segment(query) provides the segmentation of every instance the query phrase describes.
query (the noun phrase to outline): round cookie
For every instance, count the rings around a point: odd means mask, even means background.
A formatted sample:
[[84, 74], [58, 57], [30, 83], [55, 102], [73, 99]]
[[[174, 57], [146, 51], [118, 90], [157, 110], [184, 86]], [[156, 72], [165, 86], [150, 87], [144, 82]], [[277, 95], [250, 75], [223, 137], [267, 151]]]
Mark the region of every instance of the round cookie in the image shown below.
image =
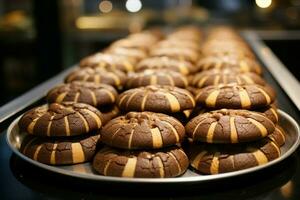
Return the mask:
[[49, 103], [73, 102], [77, 102], [84, 103], [97, 107], [114, 104], [118, 95], [117, 91], [110, 85], [97, 83], [75, 81], [73, 82], [59, 85], [50, 90], [47, 95], [46, 98]]
[[256, 60], [245, 57], [244, 58], [240, 58], [237, 56], [229, 56], [225, 55], [227, 56], [208, 56], [201, 58], [197, 64], [197, 68], [200, 72], [201, 71], [212, 69], [219, 69], [234, 68], [241, 71], [242, 72], [252, 72], [257, 74], [260, 75], [262, 74], [262, 69], [260, 65]]
[[126, 111], [148, 111], [166, 113], [174, 113], [186, 110], [191, 109], [195, 106], [195, 102], [191, 93], [184, 89], [179, 88], [170, 86], [151, 85], [149, 86], [136, 88], [128, 90], [120, 94], [117, 103], [120, 109]]
[[189, 154], [191, 166], [193, 168], [204, 174], [215, 174], [236, 171], [253, 167], [265, 164], [277, 158], [281, 155], [280, 147], [270, 137], [275, 137], [275, 135], [279, 134], [275, 132], [267, 138], [254, 143], [250, 143], [245, 145], [221, 145], [201, 144], [192, 144], [189, 148], [190, 153]]
[[263, 86], [255, 84], [248, 85], [226, 84], [220, 84], [215, 86], [209, 86], [201, 89], [195, 99], [197, 103], [204, 106], [208, 108], [222, 108], [245, 109], [255, 109], [262, 108], [269, 105], [274, 102], [275, 98], [275, 93], [271, 87], [267, 86]]
[[248, 142], [258, 140], [265, 137], [270, 134], [274, 132], [275, 127], [274, 123], [263, 114], [258, 112], [251, 111], [245, 110], [240, 110], [222, 109], [220, 110], [212, 111], [201, 114], [189, 121], [185, 127], [187, 136], [191, 138], [194, 141], [201, 141], [209, 143], [233, 143]]
[[234, 83], [243, 85], [246, 84], [255, 84], [264, 85], [266, 84], [264, 80], [258, 75], [254, 73], [250, 72], [248, 72], [242, 73], [237, 70], [231, 69], [213, 69], [205, 71], [199, 73], [194, 76], [191, 82], [191, 86], [193, 86], [197, 88], [202, 88], [208, 86], [222, 84], [227, 84]]
[[97, 67], [99, 68], [87, 68], [79, 69], [75, 70], [68, 75], [65, 79], [66, 84], [67, 83], [75, 81], [82, 81], [100, 83], [111, 85], [118, 88], [122, 87], [125, 83], [127, 78], [125, 73], [121, 71], [117, 70], [110, 70]]
[[134, 60], [124, 56], [112, 54], [104, 53], [97, 53], [82, 59], [80, 62], [80, 67], [86, 67], [95, 68], [99, 67], [102, 68], [106, 68], [109, 70], [119, 70], [125, 72], [129, 72], [134, 71], [135, 60], [134, 62]]
[[270, 105], [264, 108], [257, 110], [255, 111], [259, 112], [264, 113], [266, 117], [267, 117], [275, 124], [277, 124], [279, 120], [279, 116], [277, 111], [277, 107], [273, 104]]
[[275, 130], [272, 134], [268, 135], [268, 138], [273, 141], [273, 142], [277, 144], [277, 146], [283, 146], [285, 144], [286, 138], [286, 134], [282, 127], [281, 128], [278, 124], [275, 126]]
[[107, 176], [145, 178], [162, 178], [175, 177], [183, 174], [187, 170], [189, 163], [188, 158], [184, 152], [181, 148], [175, 147], [164, 149], [153, 150], [147, 151], [138, 151], [120, 150], [108, 147], [103, 147], [95, 156], [93, 162], [93, 167], [99, 174]]
[[87, 104], [69, 102], [65, 102], [60, 104], [54, 103], [47, 105], [37, 107], [30, 110], [25, 113], [20, 119], [18, 124], [21, 130], [33, 135], [42, 136], [46, 136], [50, 137], [55, 136], [72, 136], [85, 134], [96, 130], [101, 128], [103, 120], [101, 112], [94, 107]]
[[172, 58], [166, 57], [152, 57], [144, 59], [138, 63], [136, 67], [136, 71], [143, 71], [147, 69], [155, 69], [159, 70], [163, 69], [180, 72], [181, 74], [185, 75], [196, 72], [198, 70], [197, 69], [194, 65], [189, 62]]
[[167, 70], [146, 70], [141, 72], [128, 74], [128, 79], [127, 83], [125, 87], [129, 89], [143, 86], [152, 85], [166, 85], [175, 86], [177, 87], [184, 88], [188, 86], [188, 82], [185, 76], [184, 76], [178, 72]]
[[164, 114], [149, 112], [130, 112], [125, 115], [115, 118], [110, 121], [101, 129], [101, 133], [102, 141], [106, 144], [113, 147], [127, 149], [156, 149], [173, 145], [181, 143], [185, 135], [185, 130], [183, 125], [176, 119], [170, 116]]
[[41, 137], [27, 136], [21, 146], [20, 151], [22, 153], [28, 157], [39, 162], [51, 165], [64, 165], [81, 163], [86, 162], [91, 160], [96, 152], [96, 145], [101, 135], [95, 135], [93, 136], [87, 136], [81, 137], [77, 136], [77, 137], [59, 139], [55, 138], [47, 138]]

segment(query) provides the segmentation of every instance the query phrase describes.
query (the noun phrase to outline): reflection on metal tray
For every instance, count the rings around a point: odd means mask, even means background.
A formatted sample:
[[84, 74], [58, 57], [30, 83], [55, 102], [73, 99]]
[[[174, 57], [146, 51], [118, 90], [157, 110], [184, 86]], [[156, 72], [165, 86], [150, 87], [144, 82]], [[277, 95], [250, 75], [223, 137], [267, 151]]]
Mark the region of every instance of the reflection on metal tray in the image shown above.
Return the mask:
[[66, 175], [80, 178], [100, 181], [138, 183], [136, 182], [153, 183], [173, 183], [196, 182], [211, 181], [217, 179], [219, 179], [236, 176], [248, 173], [257, 171], [270, 166], [283, 160], [292, 154], [296, 150], [300, 143], [300, 132], [299, 127], [295, 120], [283, 111], [279, 110], [280, 121], [279, 123], [286, 131], [286, 144], [281, 148], [282, 156], [264, 165], [258, 166], [243, 170], [221, 174], [213, 175], [200, 175], [188, 169], [186, 173], [182, 177], [160, 179], [156, 178], [130, 178], [108, 177], [95, 174], [91, 167], [91, 164], [89, 163], [80, 164], [67, 166], [51, 166], [37, 162], [25, 156], [19, 152], [20, 146], [24, 137], [26, 133], [20, 132], [17, 124], [20, 117], [14, 120], [9, 127], [7, 133], [7, 142], [10, 147], [16, 155], [28, 162], [39, 167], [58, 173]]

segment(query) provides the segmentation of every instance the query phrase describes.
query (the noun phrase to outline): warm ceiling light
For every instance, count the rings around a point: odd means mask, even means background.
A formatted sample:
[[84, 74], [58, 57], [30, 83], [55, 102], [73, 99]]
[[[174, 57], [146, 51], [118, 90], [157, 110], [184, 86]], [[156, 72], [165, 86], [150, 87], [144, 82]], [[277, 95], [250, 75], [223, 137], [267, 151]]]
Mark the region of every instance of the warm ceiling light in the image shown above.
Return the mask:
[[127, 0], [126, 3], [126, 9], [130, 12], [137, 12], [142, 8], [142, 4], [140, 0]]
[[104, 13], [108, 13], [112, 10], [113, 6], [111, 2], [112, 1], [105, 0], [103, 2], [102, 0], [99, 4], [99, 10]]
[[255, 0], [257, 6], [261, 8], [267, 8], [272, 4], [272, 0]]

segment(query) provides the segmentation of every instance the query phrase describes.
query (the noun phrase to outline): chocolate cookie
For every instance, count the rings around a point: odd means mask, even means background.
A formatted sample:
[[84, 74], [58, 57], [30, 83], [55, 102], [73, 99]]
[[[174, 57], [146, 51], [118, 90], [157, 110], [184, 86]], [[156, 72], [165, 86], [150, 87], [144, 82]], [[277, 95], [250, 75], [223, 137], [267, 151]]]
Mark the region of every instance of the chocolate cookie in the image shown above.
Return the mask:
[[285, 144], [286, 138], [286, 134], [284, 130], [278, 125], [276, 125], [275, 128], [275, 130], [272, 134], [268, 135], [268, 138], [273, 141], [273, 142], [277, 144], [277, 146], [283, 146]]
[[82, 81], [100, 83], [111, 85], [118, 88], [123, 86], [126, 81], [126, 74], [121, 71], [117, 70], [109, 70], [102, 68], [82, 68], [84, 69], [79, 69], [72, 72], [66, 77], [65, 82], [67, 83], [75, 81]]
[[116, 90], [112, 86], [104, 84], [95, 83], [87, 82], [81, 82], [75, 81], [73, 82], [59, 85], [55, 87], [49, 91], [46, 98], [49, 103], [54, 103], [54, 102], [58, 103], [65, 102], [76, 102], [85, 103], [97, 107], [114, 104], [116, 100], [118, 94]]
[[255, 110], [258, 112], [264, 113], [266, 117], [267, 117], [275, 124], [277, 124], [279, 120], [278, 112], [277, 111], [277, 107], [273, 104], [271, 104], [271, 105], [261, 109]]
[[118, 107], [115, 105], [109, 105], [111, 106], [107, 106], [99, 108], [99, 110], [100, 110], [102, 114], [103, 124], [104, 125], [112, 119], [120, 115], [120, 111]]
[[92, 136], [76, 137], [60, 139], [27, 136], [21, 146], [20, 151], [22, 153], [28, 157], [39, 162], [51, 165], [64, 165], [81, 163], [86, 162], [91, 160], [96, 152], [96, 146], [97, 142], [101, 135], [96, 135]]
[[201, 114], [189, 121], [186, 126], [186, 133], [188, 137], [192, 138], [193, 141], [201, 141], [209, 143], [233, 143], [248, 142], [258, 140], [265, 137], [269, 134], [273, 133], [275, 128], [274, 123], [263, 114], [258, 112], [251, 111], [245, 110], [240, 110], [223, 109], [219, 110], [208, 112]]
[[281, 153], [279, 146], [269, 138], [267, 138], [257, 142], [244, 145], [223, 145], [199, 144], [192, 144], [190, 148], [190, 162], [192, 167], [197, 170], [201, 173], [206, 174], [214, 174], [230, 172], [240, 170], [257, 166], [265, 164], [279, 157]]
[[191, 93], [184, 89], [179, 88], [170, 86], [151, 85], [149, 86], [136, 88], [128, 90], [120, 94], [117, 102], [121, 110], [130, 111], [149, 111], [167, 113], [173, 113], [178, 112], [189, 109], [195, 107], [195, 102]]
[[127, 89], [135, 88], [143, 86], [152, 85], [168, 85], [183, 88], [187, 87], [188, 83], [188, 82], [185, 76], [184, 76], [178, 72], [167, 70], [162, 70], [164, 69], [160, 70], [147, 70], [137, 73], [132, 73], [128, 75], [128, 80], [126, 86]]
[[121, 150], [105, 147], [98, 152], [94, 158], [93, 163], [93, 168], [100, 174], [107, 176], [128, 177], [151, 178], [161, 178], [174, 177], [178, 176], [182, 174], [187, 170], [189, 163], [187, 156], [181, 148], [175, 147], [171, 148], [148, 151], [137, 151]]
[[130, 112], [125, 115], [113, 119], [104, 126], [101, 132], [102, 141], [109, 146], [126, 149], [156, 149], [173, 145], [182, 142], [185, 135], [185, 130], [183, 125], [176, 119], [167, 115], [158, 113], [148, 112]]
[[134, 62], [134, 60], [124, 56], [111, 54], [105, 53], [96, 53], [81, 60], [80, 63], [80, 67], [86, 67], [95, 68], [99, 67], [101, 68], [105, 68], [109, 70], [119, 70], [125, 72], [129, 72], [134, 71], [135, 60]]
[[165, 57], [175, 58], [175, 59], [187, 61], [195, 64], [199, 57], [199, 52], [196, 51], [192, 49], [188, 48], [154, 48], [150, 53], [151, 56], [156, 57], [167, 56]]
[[21, 130], [37, 136], [71, 136], [84, 134], [101, 128], [103, 119], [100, 111], [93, 107], [87, 104], [69, 102], [65, 102], [60, 104], [54, 103], [34, 108], [28, 111], [23, 115], [18, 124]]
[[246, 57], [242, 58], [239, 58], [239, 56], [207, 56], [202, 58], [201, 58], [197, 64], [197, 68], [200, 72], [201, 71], [212, 69], [219, 69], [234, 68], [241, 71], [242, 72], [252, 72], [260, 75], [262, 74], [262, 70], [260, 65], [255, 59], [251, 59]]
[[268, 86], [264, 86], [253, 84], [246, 85], [228, 84], [222, 84], [214, 86], [209, 86], [201, 89], [195, 99], [197, 103], [206, 107], [211, 108], [223, 108], [246, 109], [255, 109], [262, 108], [271, 104], [275, 99], [275, 93], [272, 88]]
[[181, 74], [185, 75], [196, 72], [197, 71], [196, 67], [192, 64], [186, 61], [174, 59], [175, 58], [163, 57], [150, 57], [152, 58], [147, 58], [138, 63], [136, 67], [136, 71], [143, 71], [147, 69], [156, 69], [160, 70], [163, 69], [180, 72]]
[[205, 71], [199, 73], [194, 76], [192, 81], [191, 82], [191, 86], [193, 86], [197, 88], [200, 88], [212, 85], [224, 84], [235, 83], [240, 85], [249, 84], [255, 84], [264, 85], [266, 84], [264, 80], [258, 75], [254, 73], [250, 72], [248, 72], [242, 73], [237, 70], [231, 69], [213, 69]]

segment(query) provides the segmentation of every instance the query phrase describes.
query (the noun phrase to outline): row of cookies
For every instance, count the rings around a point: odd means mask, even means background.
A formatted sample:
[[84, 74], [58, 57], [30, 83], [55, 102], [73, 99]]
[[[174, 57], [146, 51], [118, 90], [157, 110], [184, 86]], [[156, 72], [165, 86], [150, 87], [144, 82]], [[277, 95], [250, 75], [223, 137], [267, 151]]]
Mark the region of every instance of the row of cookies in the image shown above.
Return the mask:
[[190, 157], [191, 167], [204, 174], [214, 174], [240, 170], [255, 166], [264, 164], [280, 156], [280, 146], [284, 144], [285, 140], [284, 131], [277, 125], [278, 119], [277, 109], [273, 104], [275, 100], [275, 93], [271, 87], [267, 85], [261, 76], [261, 69], [254, 55], [248, 46], [238, 34], [230, 28], [220, 27], [211, 30], [206, 39], [201, 49], [203, 57], [199, 61], [200, 65], [198, 67], [203, 71], [190, 78], [192, 88], [198, 107], [194, 112], [194, 117], [186, 124], [186, 133], [190, 140], [190, 144], [188, 149]]

